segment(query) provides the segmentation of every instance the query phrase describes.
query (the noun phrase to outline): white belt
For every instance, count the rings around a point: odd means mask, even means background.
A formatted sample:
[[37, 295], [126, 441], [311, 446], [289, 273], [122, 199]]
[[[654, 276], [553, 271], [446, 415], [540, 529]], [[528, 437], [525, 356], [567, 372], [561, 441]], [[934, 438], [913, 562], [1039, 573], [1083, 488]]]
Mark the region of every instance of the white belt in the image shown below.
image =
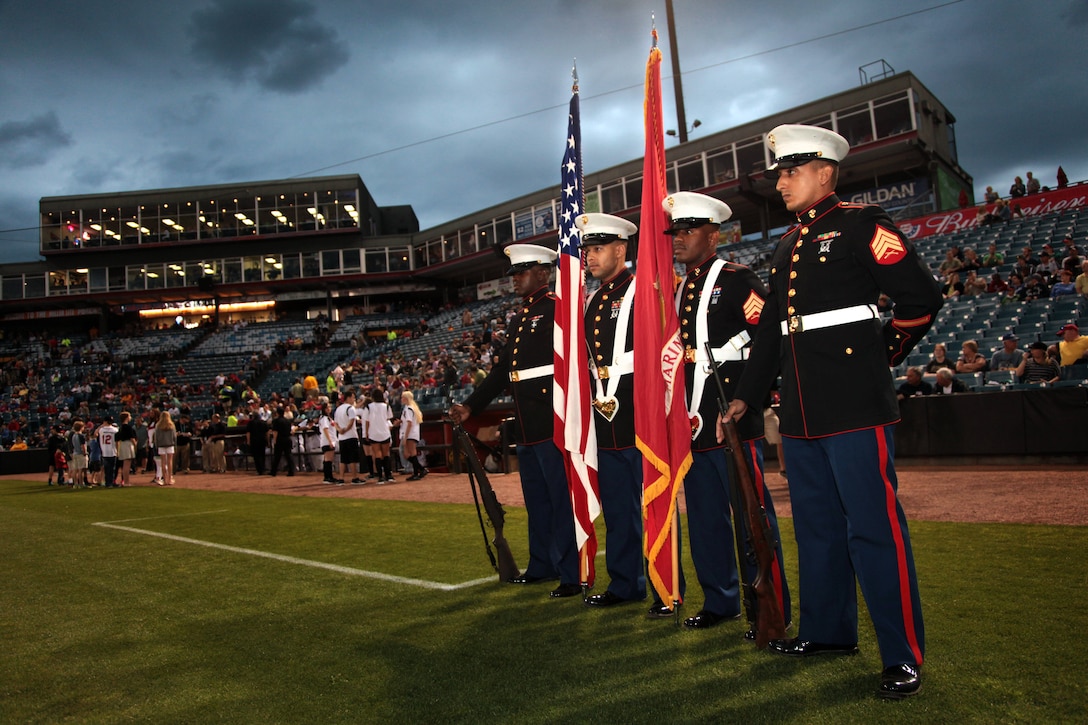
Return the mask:
[[[742, 330], [723, 345], [712, 350], [715, 363], [730, 361], [742, 361], [748, 359], [750, 348], [746, 347], [751, 338], [747, 330]], [[685, 349], [685, 361], [691, 363], [709, 363], [710, 361], [704, 349]]]
[[783, 335], [792, 334], [879, 318], [879, 311], [876, 305], [867, 304], [803, 315], [794, 315], [785, 320], [781, 321], [781, 331]]
[[633, 355], [629, 351], [611, 365], [607, 366], [595, 366], [591, 368], [591, 372], [594, 379], [607, 380], [629, 374], [632, 374], [634, 369], [633, 362]]
[[543, 377], [552, 376], [554, 373], [554, 365], [550, 364], [535, 367], [512, 371], [509, 372], [509, 378], [511, 382], [525, 381]]

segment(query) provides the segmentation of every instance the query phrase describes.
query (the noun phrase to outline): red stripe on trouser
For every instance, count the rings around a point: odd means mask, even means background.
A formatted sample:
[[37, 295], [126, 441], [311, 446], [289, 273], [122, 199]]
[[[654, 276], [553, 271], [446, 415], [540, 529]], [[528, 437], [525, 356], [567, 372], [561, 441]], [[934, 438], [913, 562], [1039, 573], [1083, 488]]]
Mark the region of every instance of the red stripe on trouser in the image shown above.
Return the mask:
[[915, 657], [915, 663], [921, 664], [923, 660], [921, 650], [917, 639], [910, 581], [906, 559], [906, 551], [897, 511], [896, 493], [888, 476], [889, 455], [887, 445], [885, 427], [880, 426], [874, 429], [876, 439], [880, 469], [885, 491], [886, 512], [895, 547], [903, 623], [908, 643]]
[[[744, 444], [746, 448], [757, 491], [761, 492], [764, 508], [773, 508], [769, 500], [769, 493], [765, 487], [763, 470], [757, 464], [755, 441], [749, 441]], [[784, 617], [788, 616], [786, 612], [784, 597], [783, 576], [782, 562], [779, 560], [777, 548], [773, 549], [774, 556], [773, 577], [775, 590], [779, 605]], [[752, 531], [752, 537], [762, 535], [762, 531]]]

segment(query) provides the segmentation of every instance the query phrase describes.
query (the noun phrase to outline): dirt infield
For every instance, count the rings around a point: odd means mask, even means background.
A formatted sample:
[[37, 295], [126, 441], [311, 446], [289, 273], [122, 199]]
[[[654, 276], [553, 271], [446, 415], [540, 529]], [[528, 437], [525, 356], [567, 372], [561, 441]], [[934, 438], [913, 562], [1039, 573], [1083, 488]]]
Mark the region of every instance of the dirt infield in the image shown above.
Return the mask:
[[[1088, 525], [1088, 472], [1083, 465], [1028, 465], [940, 466], [899, 463], [899, 499], [909, 519], [935, 521]], [[222, 474], [193, 473], [175, 475], [175, 487], [180, 488], [302, 496], [465, 503], [473, 503], [467, 476], [434, 472], [421, 481], [408, 481], [400, 474], [395, 484], [336, 485], [322, 484], [320, 473], [304, 472], [293, 476], [257, 476], [251, 472], [230, 472]], [[489, 479], [504, 506], [523, 506], [519, 476], [515, 474], [490, 474]], [[787, 480], [771, 470], [766, 476], [779, 516], [791, 516]], [[32, 475], [3, 475], [4, 479], [41, 480], [44, 487], [46, 474]], [[152, 486], [149, 473], [132, 477], [134, 486]]]

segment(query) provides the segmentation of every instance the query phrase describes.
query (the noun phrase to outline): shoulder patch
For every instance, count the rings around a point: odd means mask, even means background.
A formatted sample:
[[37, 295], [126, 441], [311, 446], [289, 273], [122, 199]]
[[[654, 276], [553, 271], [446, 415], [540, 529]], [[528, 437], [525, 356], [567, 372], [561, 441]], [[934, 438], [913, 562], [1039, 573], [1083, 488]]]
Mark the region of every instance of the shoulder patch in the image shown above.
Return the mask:
[[882, 265], [892, 265], [903, 259], [908, 252], [901, 239], [894, 233], [878, 225], [875, 233], [869, 245], [870, 250], [876, 262]]
[[761, 313], [764, 306], [765, 302], [753, 289], [743, 304], [743, 311], [746, 321], [750, 324], [755, 325], [759, 323]]

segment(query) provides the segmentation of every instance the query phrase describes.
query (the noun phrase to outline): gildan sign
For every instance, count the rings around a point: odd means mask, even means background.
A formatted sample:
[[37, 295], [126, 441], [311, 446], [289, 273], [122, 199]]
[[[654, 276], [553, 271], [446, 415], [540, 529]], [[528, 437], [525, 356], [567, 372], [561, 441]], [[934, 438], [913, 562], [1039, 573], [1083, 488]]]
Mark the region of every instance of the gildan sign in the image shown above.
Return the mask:
[[[919, 239], [933, 235], [951, 233], [977, 226], [980, 221], [978, 217], [979, 207], [969, 207], [964, 209], [942, 212], [897, 223], [897, 227], [910, 239]], [[1015, 212], [1017, 205], [1025, 218], [1071, 209], [1088, 207], [1088, 185], [1081, 184], [1074, 187], [1031, 195], [1009, 201]], [[984, 205], [988, 211], [992, 211], [994, 205]]]
[[857, 204], [878, 205], [886, 209], [892, 209], [904, 206], [919, 197], [927, 194], [931, 191], [928, 181], [924, 179], [916, 179], [916, 180], [887, 185], [851, 195], [848, 200], [852, 203]]

